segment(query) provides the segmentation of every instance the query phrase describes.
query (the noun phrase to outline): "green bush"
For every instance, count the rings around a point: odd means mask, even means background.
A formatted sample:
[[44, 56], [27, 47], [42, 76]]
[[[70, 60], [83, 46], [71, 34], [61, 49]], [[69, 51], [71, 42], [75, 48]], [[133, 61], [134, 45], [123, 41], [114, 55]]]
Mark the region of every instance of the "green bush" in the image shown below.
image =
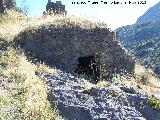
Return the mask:
[[148, 104], [156, 110], [160, 112], [160, 100], [153, 96], [150, 98], [149, 97]]

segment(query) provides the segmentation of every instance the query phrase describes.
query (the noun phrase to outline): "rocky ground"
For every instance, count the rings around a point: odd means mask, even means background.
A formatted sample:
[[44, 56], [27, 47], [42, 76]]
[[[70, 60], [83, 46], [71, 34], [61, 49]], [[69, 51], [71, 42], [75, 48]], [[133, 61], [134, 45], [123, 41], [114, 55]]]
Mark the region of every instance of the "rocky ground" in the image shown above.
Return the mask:
[[[57, 108], [57, 110], [64, 119], [69, 120], [160, 120], [160, 112], [158, 112], [152, 109], [152, 107], [147, 104], [148, 96], [144, 93], [135, 89], [131, 86], [116, 82], [106, 82], [106, 84], [102, 86], [94, 85], [92, 84], [89, 89], [86, 86], [86, 80], [72, 76], [72, 75], [59, 70], [55, 70], [53, 73], [38, 73], [40, 72], [35, 73], [36, 75], [44, 78], [49, 87], [49, 93], [48, 97], [50, 102], [53, 106]], [[8, 81], [9, 80], [1, 76], [0, 81], [0, 94], [3, 94], [3, 90], [8, 89], [3, 85], [4, 81]]]
[[[120, 83], [106, 82], [106, 84], [103, 88], [97, 85], [93, 85], [89, 90], [85, 86], [85, 80], [83, 79], [77, 78], [71, 75], [58, 70], [52, 73], [47, 73], [42, 75], [45, 79], [47, 83], [50, 87], [49, 98], [50, 102], [56, 107], [58, 111], [65, 119], [70, 120], [159, 120], [160, 118], [160, 113], [153, 110], [148, 104], [147, 106], [147, 101], [148, 97], [142, 92], [137, 90], [130, 86], [126, 85]], [[40, 72], [35, 74], [40, 75]]]

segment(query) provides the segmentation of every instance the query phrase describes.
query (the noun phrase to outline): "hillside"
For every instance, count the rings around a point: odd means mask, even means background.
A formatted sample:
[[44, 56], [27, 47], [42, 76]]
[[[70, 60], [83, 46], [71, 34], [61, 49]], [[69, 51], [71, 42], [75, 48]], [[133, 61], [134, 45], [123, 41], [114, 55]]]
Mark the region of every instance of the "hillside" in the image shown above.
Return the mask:
[[147, 22], [153, 22], [154, 21], [155, 22], [160, 21], [160, 2], [158, 3], [149, 9], [140, 17], [138, 19], [136, 23], [137, 24]]
[[125, 26], [121, 27], [116, 30], [118, 39], [122, 42], [122, 43], [129, 51], [140, 59], [143, 63], [145, 65], [148, 67], [152, 68], [159, 77], [160, 77], [160, 20], [160, 12], [159, 14], [160, 8], [160, 3], [158, 3], [147, 11], [146, 13], [137, 20], [136, 24]]
[[[1, 42], [0, 59], [0, 119], [5, 120], [14, 120], [18, 119], [27, 120], [59, 120], [63, 119], [70, 120], [94, 120], [104, 119], [107, 120], [114, 119], [119, 120], [123, 119], [126, 120], [130, 119], [145, 120], [156, 120], [160, 119], [160, 97], [159, 92], [160, 85], [156, 76], [150, 69], [146, 69], [139, 64], [134, 62], [132, 56], [128, 55], [117, 40], [115, 39], [114, 32], [110, 31], [106, 24], [91, 21], [73, 16], [52, 16], [48, 15], [30, 18], [23, 14], [10, 9], [5, 15], [0, 17], [0, 38]], [[99, 74], [98, 79], [95, 79], [96, 74]], [[88, 39], [90, 43], [86, 43]], [[95, 51], [100, 49], [100, 52]]]

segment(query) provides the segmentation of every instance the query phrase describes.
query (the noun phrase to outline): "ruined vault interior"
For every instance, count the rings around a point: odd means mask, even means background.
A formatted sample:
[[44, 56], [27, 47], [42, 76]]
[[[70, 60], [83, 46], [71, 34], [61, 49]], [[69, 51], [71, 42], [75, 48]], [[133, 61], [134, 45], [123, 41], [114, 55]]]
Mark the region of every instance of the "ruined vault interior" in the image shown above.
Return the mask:
[[95, 81], [95, 82], [98, 81], [98, 80], [100, 76], [100, 72], [99, 65], [97, 61], [95, 56], [93, 55], [94, 56], [89, 56], [79, 57], [78, 60], [79, 64], [78, 62], [77, 69], [74, 71], [80, 75], [84, 75], [85, 76], [89, 79], [91, 79]]

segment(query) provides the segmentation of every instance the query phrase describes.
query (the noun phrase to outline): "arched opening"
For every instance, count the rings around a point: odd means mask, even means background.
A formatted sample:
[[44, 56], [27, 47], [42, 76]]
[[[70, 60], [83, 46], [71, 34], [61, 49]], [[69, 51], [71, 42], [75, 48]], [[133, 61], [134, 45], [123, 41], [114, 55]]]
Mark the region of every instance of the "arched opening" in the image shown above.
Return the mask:
[[96, 83], [97, 83], [97, 82], [99, 79], [100, 75], [100, 71], [99, 66], [97, 60], [95, 56], [87, 56], [83, 57], [79, 57], [78, 59], [79, 65], [78, 63], [77, 68], [75, 72], [79, 74], [80, 75], [84, 75], [88, 78], [91, 79], [91, 82]]

